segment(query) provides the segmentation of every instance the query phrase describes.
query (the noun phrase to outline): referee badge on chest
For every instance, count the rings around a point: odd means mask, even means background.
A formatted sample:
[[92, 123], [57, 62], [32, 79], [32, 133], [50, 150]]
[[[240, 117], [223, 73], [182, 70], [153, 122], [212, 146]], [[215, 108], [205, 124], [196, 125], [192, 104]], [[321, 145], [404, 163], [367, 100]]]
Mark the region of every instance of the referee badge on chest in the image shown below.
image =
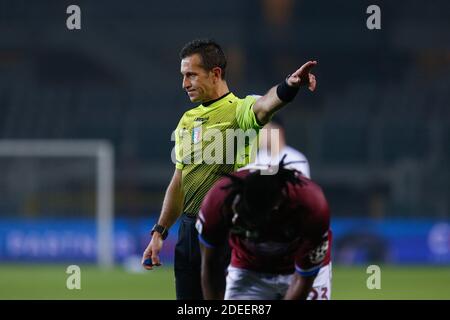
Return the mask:
[[192, 142], [193, 144], [197, 144], [197, 143], [201, 142], [202, 138], [202, 128], [201, 124], [199, 125], [194, 127], [192, 131]]

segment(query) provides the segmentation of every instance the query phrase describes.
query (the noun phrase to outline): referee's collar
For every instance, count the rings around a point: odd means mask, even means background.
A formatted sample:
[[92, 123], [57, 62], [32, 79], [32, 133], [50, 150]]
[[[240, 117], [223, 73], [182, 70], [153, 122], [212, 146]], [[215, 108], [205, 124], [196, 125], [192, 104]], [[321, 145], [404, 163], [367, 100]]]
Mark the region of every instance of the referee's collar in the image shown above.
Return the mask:
[[217, 102], [230, 95], [232, 95], [232, 93], [230, 91], [220, 97], [216, 99], [212, 100], [202, 103], [202, 106], [207, 107], [208, 107], [215, 103], [216, 102]]

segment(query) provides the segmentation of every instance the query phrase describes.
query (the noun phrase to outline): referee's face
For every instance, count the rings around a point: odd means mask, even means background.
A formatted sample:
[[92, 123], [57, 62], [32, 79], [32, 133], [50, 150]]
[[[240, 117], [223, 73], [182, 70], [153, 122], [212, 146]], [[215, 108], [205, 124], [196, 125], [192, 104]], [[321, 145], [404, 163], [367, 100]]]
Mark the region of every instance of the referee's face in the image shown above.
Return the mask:
[[215, 78], [213, 73], [207, 71], [202, 67], [201, 62], [201, 58], [199, 54], [194, 54], [185, 58], [181, 62], [181, 73], [183, 77], [183, 82], [182, 84], [183, 88], [187, 93], [192, 103], [193, 102], [206, 102], [215, 99], [214, 94], [217, 81]]

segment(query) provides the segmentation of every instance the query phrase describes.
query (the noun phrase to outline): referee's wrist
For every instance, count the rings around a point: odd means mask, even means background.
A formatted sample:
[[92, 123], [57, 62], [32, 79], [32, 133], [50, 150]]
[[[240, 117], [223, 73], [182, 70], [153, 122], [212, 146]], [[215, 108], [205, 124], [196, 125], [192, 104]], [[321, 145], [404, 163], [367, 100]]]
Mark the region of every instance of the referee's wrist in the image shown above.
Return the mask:
[[152, 237], [156, 234], [158, 234], [164, 241], [168, 236], [169, 232], [169, 228], [167, 228], [159, 224], [155, 224], [152, 229], [150, 233]]
[[288, 79], [290, 75], [288, 75], [285, 80], [280, 83], [277, 87], [276, 90], [277, 95], [280, 100], [286, 103], [290, 102], [294, 99], [297, 94], [299, 90], [299, 87], [295, 87], [290, 85], [289, 86]]
[[155, 231], [151, 231], [150, 233], [151, 237], [154, 237], [152, 238], [157, 237], [162, 238], [162, 237], [161, 233]]

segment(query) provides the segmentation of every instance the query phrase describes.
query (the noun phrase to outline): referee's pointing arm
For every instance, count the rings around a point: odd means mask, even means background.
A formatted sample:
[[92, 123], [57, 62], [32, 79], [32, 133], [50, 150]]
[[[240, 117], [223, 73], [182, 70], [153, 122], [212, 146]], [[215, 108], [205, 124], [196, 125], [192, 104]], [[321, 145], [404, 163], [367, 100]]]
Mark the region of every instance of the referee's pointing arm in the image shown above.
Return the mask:
[[292, 74], [286, 78], [287, 79], [278, 85], [271, 88], [264, 96], [257, 100], [253, 107], [254, 112], [260, 124], [264, 125], [269, 122], [273, 114], [280, 109], [286, 104], [294, 99], [301, 85], [302, 86], [307, 86], [310, 91], [314, 91], [316, 87], [316, 80], [314, 75], [310, 72], [313, 67], [317, 65], [317, 61], [308, 61]]

